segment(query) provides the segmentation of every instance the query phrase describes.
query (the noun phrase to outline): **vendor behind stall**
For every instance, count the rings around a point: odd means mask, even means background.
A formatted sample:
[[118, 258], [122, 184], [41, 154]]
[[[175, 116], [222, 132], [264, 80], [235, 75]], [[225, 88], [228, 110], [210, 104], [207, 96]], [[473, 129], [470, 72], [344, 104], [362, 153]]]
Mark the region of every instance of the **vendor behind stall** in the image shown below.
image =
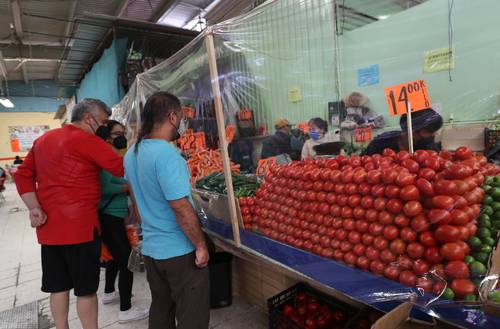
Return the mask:
[[340, 141], [340, 136], [337, 131], [330, 133], [328, 131], [328, 123], [324, 120], [320, 118], [313, 118], [308, 122], [309, 126], [309, 135], [310, 139], [305, 142], [302, 151], [302, 159], [311, 158], [316, 157], [316, 152], [314, 148], [316, 146], [326, 143], [336, 142]]
[[[423, 110], [415, 112], [412, 112], [412, 120], [413, 136], [414, 150], [432, 150], [439, 151], [440, 147], [435, 141], [435, 135], [441, 128], [443, 124], [442, 116], [435, 111], [431, 107]], [[409, 150], [408, 144], [407, 123], [407, 114], [403, 114], [400, 119], [400, 123], [401, 131], [390, 131], [379, 135], [371, 142], [363, 153], [365, 155], [381, 154], [385, 148], [390, 148], [396, 152]]]
[[275, 126], [276, 132], [274, 135], [270, 136], [264, 140], [261, 153], [261, 158], [263, 159], [283, 154], [289, 154], [292, 158], [291, 138], [290, 134], [291, 130], [291, 125], [287, 119], [281, 118], [275, 121]]

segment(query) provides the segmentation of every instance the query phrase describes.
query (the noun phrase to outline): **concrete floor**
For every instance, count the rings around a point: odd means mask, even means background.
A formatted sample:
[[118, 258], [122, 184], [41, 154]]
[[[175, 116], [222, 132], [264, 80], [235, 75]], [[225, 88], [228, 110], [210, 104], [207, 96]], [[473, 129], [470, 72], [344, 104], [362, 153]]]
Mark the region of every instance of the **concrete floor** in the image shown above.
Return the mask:
[[[0, 204], [0, 312], [6, 310], [35, 301], [39, 301], [40, 311], [40, 318], [39, 329], [49, 328], [53, 326], [48, 305], [48, 295], [40, 291], [41, 279], [40, 248], [37, 242], [35, 232], [29, 225], [28, 213], [17, 194], [13, 185], [9, 184], [3, 194], [6, 200]], [[236, 297], [231, 307], [213, 310], [211, 314], [210, 328], [225, 329], [235, 328], [242, 329], [262, 329], [267, 327], [267, 316], [259, 309]], [[122, 325], [117, 322], [119, 308], [117, 304], [99, 306], [99, 328], [120, 329], [130, 328], [132, 329], [147, 328], [147, 320]], [[145, 308], [150, 306], [150, 292], [144, 273], [135, 275], [133, 291], [133, 304]], [[75, 298], [72, 296], [70, 310], [70, 329], [77, 329], [82, 328], [76, 315]], [[99, 294], [102, 293], [104, 284], [100, 284]], [[105, 278], [101, 272], [101, 281]]]

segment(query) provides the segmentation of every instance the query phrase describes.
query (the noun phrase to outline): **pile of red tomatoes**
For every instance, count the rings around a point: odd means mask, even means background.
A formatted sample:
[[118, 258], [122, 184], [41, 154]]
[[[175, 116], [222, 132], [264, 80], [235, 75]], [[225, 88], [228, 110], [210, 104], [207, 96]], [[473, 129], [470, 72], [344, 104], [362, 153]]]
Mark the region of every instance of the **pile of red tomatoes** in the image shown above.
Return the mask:
[[[454, 290], [455, 296], [460, 297], [473, 293], [476, 288], [470, 277], [464, 259], [471, 252], [466, 240], [477, 233], [476, 218], [480, 212], [484, 193], [481, 187], [485, 175], [497, 175], [500, 168], [487, 162], [485, 157], [474, 155], [468, 148], [462, 147], [453, 152], [416, 151], [413, 155], [406, 152], [396, 153], [388, 148], [382, 155], [342, 157], [301, 161], [273, 167], [257, 192], [255, 201], [246, 200], [246, 208], [250, 202], [252, 207], [246, 212], [246, 225], [268, 237], [314, 253], [402, 283], [406, 285], [419, 287], [428, 292], [438, 293], [443, 290], [445, 279]], [[430, 271], [444, 280], [438, 281], [427, 276]]]

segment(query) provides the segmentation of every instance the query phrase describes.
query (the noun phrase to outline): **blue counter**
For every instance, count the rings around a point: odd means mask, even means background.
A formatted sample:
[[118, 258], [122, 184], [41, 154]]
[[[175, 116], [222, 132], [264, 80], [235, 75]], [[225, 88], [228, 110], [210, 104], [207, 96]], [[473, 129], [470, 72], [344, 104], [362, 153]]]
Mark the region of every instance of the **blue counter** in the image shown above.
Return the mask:
[[[479, 308], [448, 301], [439, 300], [432, 303], [432, 306], [424, 307], [435, 296], [429, 295], [422, 295], [417, 289], [408, 287], [387, 279], [346, 265], [276, 241], [260, 235], [244, 230], [240, 230], [241, 243], [248, 248], [306, 276], [310, 277], [319, 283], [334, 289], [360, 302], [387, 312], [409, 297], [412, 293], [417, 293], [419, 297], [417, 302], [418, 306], [413, 309], [412, 316], [419, 319], [428, 320], [430, 314], [452, 323], [469, 328], [483, 328], [500, 329], [500, 318], [484, 314]], [[206, 225], [206, 229], [228, 240], [232, 240], [232, 233], [231, 226], [211, 218]]]

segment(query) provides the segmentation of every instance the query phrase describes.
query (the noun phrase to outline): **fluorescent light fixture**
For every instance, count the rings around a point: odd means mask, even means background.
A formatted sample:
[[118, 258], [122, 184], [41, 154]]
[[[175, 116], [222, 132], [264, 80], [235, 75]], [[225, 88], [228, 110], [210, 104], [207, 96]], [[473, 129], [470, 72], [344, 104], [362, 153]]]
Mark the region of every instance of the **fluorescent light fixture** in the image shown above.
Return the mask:
[[5, 98], [0, 98], [0, 104], [5, 107], [8, 108], [13, 108], [14, 106], [14, 105], [9, 99]]
[[388, 18], [390, 16], [388, 15], [383, 15], [376, 17], [380, 20], [384, 20]]

